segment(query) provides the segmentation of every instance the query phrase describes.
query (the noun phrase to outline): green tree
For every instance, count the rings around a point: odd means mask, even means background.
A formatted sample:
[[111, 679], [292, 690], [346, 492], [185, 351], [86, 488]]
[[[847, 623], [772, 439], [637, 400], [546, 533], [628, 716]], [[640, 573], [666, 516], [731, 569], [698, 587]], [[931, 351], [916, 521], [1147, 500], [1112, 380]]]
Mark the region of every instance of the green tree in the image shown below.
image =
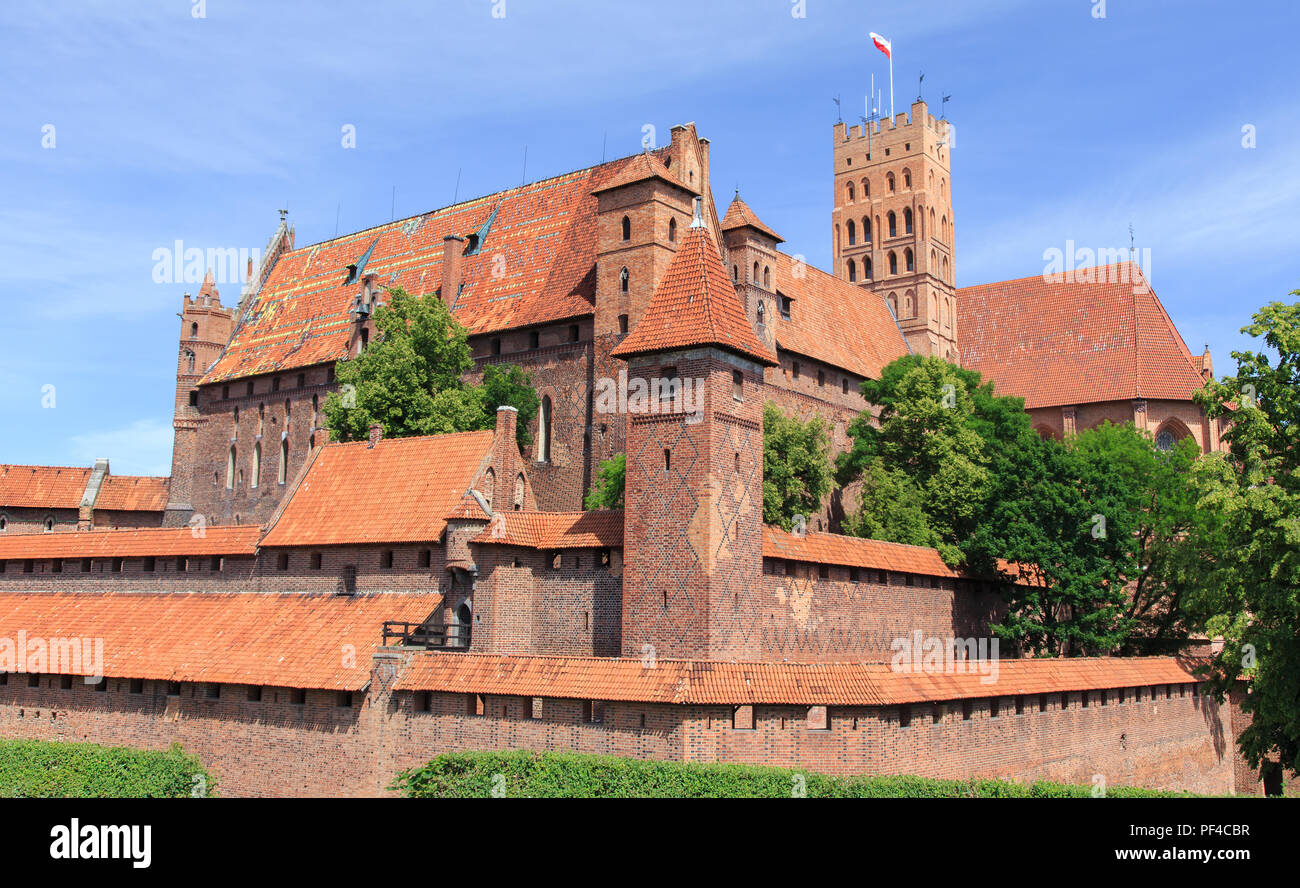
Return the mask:
[[829, 492], [833, 480], [829, 448], [829, 438], [824, 420], [817, 415], [806, 422], [785, 415], [775, 404], [769, 402], [764, 405], [763, 519], [765, 523], [790, 529], [794, 515], [810, 516], [820, 510], [823, 497]]
[[[995, 397], [991, 383], [984, 383], [977, 372], [962, 369], [938, 358], [908, 355], [886, 366], [879, 380], [865, 380], [860, 387], [865, 398], [880, 411], [876, 425], [869, 411], [863, 411], [847, 428], [854, 445], [837, 459], [837, 479], [841, 485], [864, 479], [862, 505], [845, 526], [851, 532], [885, 532], [892, 542], [931, 541], [951, 564], [962, 561], [961, 543], [979, 522], [996, 478], [989, 467], [1004, 462], [1003, 442], [1020, 440], [1019, 430], [1033, 436], [1021, 400]], [[900, 497], [873, 491], [870, 484], [883, 482]], [[918, 503], [926, 519], [924, 528], [918, 524], [915, 513]]]
[[878, 458], [867, 465], [861, 477], [862, 484], [858, 507], [843, 520], [842, 530], [847, 535], [913, 545], [933, 547], [944, 551], [952, 547], [931, 526], [921, 491], [903, 472], [895, 469], [887, 469]]
[[1274, 755], [1289, 771], [1300, 771], [1300, 596], [1300, 303], [1274, 302], [1261, 308], [1242, 332], [1264, 339], [1267, 350], [1232, 353], [1238, 364], [1236, 375], [1209, 382], [1198, 397], [1211, 418], [1231, 420], [1224, 437], [1231, 457], [1207, 456], [1198, 467], [1199, 495], [1197, 510], [1206, 517], [1186, 538], [1189, 555], [1202, 563], [1202, 580], [1187, 604], [1198, 626], [1225, 638], [1224, 650], [1214, 659], [1210, 672], [1211, 685], [1222, 695], [1241, 677], [1252, 678], [1252, 690], [1242, 704], [1252, 721], [1240, 738], [1241, 751], [1255, 768]]
[[484, 367], [483, 379], [480, 387], [485, 415], [493, 420], [499, 406], [514, 406], [518, 412], [516, 428], [516, 437], [521, 452], [532, 444], [532, 436], [528, 430], [540, 407], [540, 400], [531, 384], [531, 378], [529, 374], [517, 366], [500, 364], [489, 364]]
[[607, 460], [601, 461], [597, 473], [597, 478], [584, 500], [585, 510], [610, 509], [620, 509], [624, 507], [624, 500], [626, 465], [626, 454], [620, 453]]
[[387, 438], [489, 429], [494, 426], [496, 407], [506, 403], [519, 409], [518, 440], [522, 449], [529, 441], [527, 425], [537, 411], [539, 402], [527, 374], [514, 366], [488, 365], [481, 386], [467, 385], [461, 377], [474, 366], [465, 330], [439, 298], [412, 296], [400, 288], [388, 290], [388, 301], [376, 309], [373, 316], [377, 336], [363, 353], [335, 365], [339, 389], [327, 398], [322, 409], [337, 440], [365, 440], [371, 423], [379, 422]]
[[[863, 395], [879, 409], [878, 426], [865, 411], [848, 428], [855, 443], [838, 461], [839, 482], [863, 481], [860, 506], [844, 523], [846, 533], [937, 548], [948, 563], [1003, 581], [1009, 612], [995, 631], [1022, 650], [1063, 655], [1111, 651], [1137, 634], [1134, 644], [1176, 639], [1187, 635], [1179, 604], [1188, 576], [1174, 546], [1195, 513], [1185, 472], [1195, 458], [1196, 446], [1188, 441], [1169, 455], [1156, 450], [1150, 438], [1127, 426], [1104, 425], [1063, 443], [1039, 438], [1019, 398], [1001, 396], [979, 374], [931, 357], [906, 356], [885, 367], [880, 379], [863, 382]], [[1031, 566], [1015, 585], [1000, 566], [1006, 560]]]

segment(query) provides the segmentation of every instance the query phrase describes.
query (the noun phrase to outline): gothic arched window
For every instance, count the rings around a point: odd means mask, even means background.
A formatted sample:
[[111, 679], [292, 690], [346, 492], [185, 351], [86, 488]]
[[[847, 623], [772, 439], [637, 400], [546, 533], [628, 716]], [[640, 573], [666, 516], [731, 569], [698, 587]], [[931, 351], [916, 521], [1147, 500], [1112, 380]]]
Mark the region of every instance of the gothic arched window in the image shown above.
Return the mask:
[[897, 236], [897, 220], [896, 215], [892, 210], [887, 214], [888, 230], [888, 235], [890, 238]]
[[539, 462], [547, 462], [551, 459], [552, 403], [551, 399], [549, 395], [543, 396], [538, 415], [538, 432], [534, 458]]
[[628, 269], [625, 267], [621, 269], [619, 277], [620, 283], [620, 288], [621, 292], [626, 293], [629, 291], [629, 283], [630, 279]]
[[855, 261], [853, 259], [849, 259], [847, 263], [847, 277], [850, 282], [856, 282], [857, 278]]
[[631, 223], [629, 217], [623, 216], [621, 224], [622, 241], [626, 241], [630, 240], [631, 232]]

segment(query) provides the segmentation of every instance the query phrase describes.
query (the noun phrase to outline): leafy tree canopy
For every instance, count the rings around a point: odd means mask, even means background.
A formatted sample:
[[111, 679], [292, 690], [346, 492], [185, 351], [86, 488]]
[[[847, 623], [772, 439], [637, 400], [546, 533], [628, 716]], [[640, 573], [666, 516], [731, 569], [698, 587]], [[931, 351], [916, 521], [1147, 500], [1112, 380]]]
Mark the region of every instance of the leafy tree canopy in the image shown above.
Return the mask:
[[508, 405], [518, 408], [517, 438], [521, 449], [531, 442], [527, 427], [538, 411], [539, 401], [524, 370], [508, 365], [486, 365], [481, 385], [467, 385], [461, 377], [474, 367], [465, 330], [439, 298], [411, 296], [399, 287], [388, 290], [388, 301], [376, 309], [372, 318], [378, 335], [362, 353], [335, 366], [340, 390], [328, 396], [322, 408], [336, 440], [365, 440], [371, 424], [378, 421], [387, 438], [489, 429], [494, 426], [497, 406]]
[[1262, 338], [1268, 350], [1232, 353], [1238, 364], [1236, 375], [1209, 382], [1198, 398], [1210, 416], [1232, 421], [1223, 437], [1229, 447], [1229, 457], [1217, 454], [1203, 459], [1197, 468], [1198, 492], [1197, 512], [1204, 518], [1186, 537], [1186, 561], [1200, 560], [1200, 582], [1189, 593], [1188, 608], [1198, 626], [1225, 639], [1225, 647], [1212, 663], [1211, 684], [1222, 694], [1240, 677], [1252, 677], [1252, 688], [1242, 707], [1253, 719], [1240, 738], [1243, 753], [1255, 768], [1274, 755], [1292, 772], [1300, 768], [1300, 593], [1300, 303], [1264, 305], [1243, 332]]
[[607, 460], [601, 461], [597, 473], [597, 478], [584, 500], [585, 510], [610, 509], [620, 509], [624, 507], [624, 498], [626, 467], [626, 454], [620, 453]]
[[763, 520], [766, 524], [777, 525], [789, 530], [796, 515], [807, 517], [820, 511], [823, 497], [830, 491], [833, 478], [829, 453], [830, 445], [825, 420], [816, 416], [805, 422], [786, 415], [772, 402], [764, 404]]

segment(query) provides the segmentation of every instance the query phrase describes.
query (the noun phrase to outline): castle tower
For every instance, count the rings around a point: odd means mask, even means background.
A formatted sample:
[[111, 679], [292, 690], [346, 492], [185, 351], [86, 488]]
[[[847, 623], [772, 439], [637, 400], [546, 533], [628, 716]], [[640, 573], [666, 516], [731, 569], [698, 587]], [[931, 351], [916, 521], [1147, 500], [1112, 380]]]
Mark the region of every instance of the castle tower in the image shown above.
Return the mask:
[[695, 217], [635, 329], [612, 353], [627, 362], [625, 530], [623, 594], [623, 654], [637, 656], [731, 659], [750, 656], [759, 630], [758, 602], [761, 586], [763, 372], [777, 359], [757, 337], [742, 308], [697, 200]]
[[754, 212], [741, 198], [738, 190], [720, 225], [726, 251], [727, 269], [739, 295], [746, 314], [759, 336], [770, 348], [773, 344], [774, 325], [771, 313], [779, 311], [774, 273], [777, 266], [777, 245], [783, 242], [782, 238], [760, 220]]
[[174, 411], [174, 444], [169, 499], [164, 516], [164, 524], [168, 526], [184, 525], [192, 513], [193, 474], [196, 461], [199, 431], [205, 420], [200, 414], [198, 383], [208, 368], [217, 360], [230, 339], [233, 329], [234, 309], [222, 306], [212, 273], [209, 271], [196, 298], [187, 293], [183, 296]]
[[595, 336], [626, 333], [638, 323], [658, 282], [666, 271], [691, 220], [692, 199], [700, 192], [685, 186], [655, 154], [645, 153], [630, 159], [618, 174], [594, 190], [597, 200], [597, 301], [595, 315]]
[[931, 116], [924, 101], [916, 101], [911, 108], [911, 114], [851, 127], [839, 122], [834, 129], [834, 195], [832, 219], [834, 274], [887, 298], [914, 353], [938, 356], [957, 362], [955, 260], [949, 155], [952, 134], [948, 123]]

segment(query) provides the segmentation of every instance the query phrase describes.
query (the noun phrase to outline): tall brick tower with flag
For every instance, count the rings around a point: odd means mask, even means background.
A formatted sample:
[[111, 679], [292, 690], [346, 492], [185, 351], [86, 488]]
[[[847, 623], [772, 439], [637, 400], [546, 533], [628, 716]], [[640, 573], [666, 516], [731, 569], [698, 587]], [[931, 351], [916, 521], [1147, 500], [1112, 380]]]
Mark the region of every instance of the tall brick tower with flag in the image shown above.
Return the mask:
[[629, 387], [643, 379], [651, 396], [647, 404], [628, 404], [625, 512], [625, 567], [623, 587], [623, 655], [739, 660], [759, 656], [762, 528], [762, 423], [764, 367], [776, 364], [776, 356], [757, 337], [705, 223], [697, 197], [694, 220], [637, 326], [611, 354], [628, 362]]

